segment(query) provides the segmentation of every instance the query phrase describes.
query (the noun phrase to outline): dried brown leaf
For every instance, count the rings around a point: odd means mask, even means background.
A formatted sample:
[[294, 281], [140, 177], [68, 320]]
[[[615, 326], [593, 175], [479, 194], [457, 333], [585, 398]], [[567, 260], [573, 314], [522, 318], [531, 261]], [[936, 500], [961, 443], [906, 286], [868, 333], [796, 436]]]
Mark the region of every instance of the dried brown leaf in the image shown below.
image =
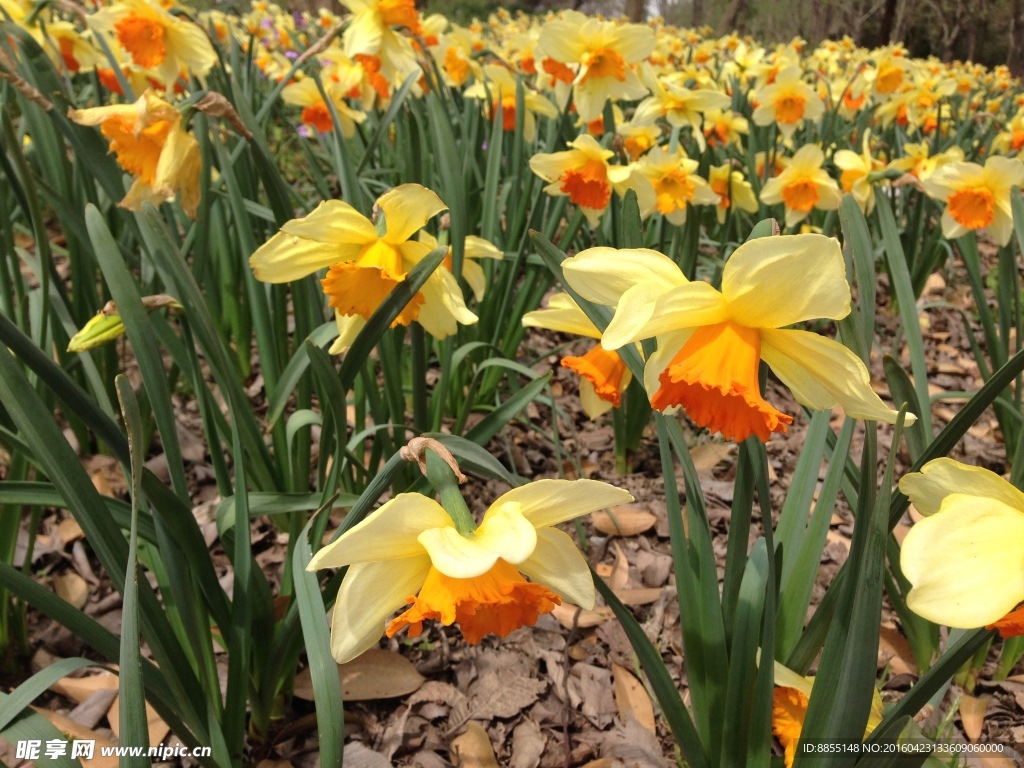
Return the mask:
[[655, 715], [652, 702], [641, 681], [621, 665], [613, 663], [612, 668], [616, 703], [620, 717], [623, 722], [634, 720], [652, 733], [656, 733]]
[[616, 535], [625, 537], [637, 535], [651, 529], [657, 523], [657, 517], [649, 509], [623, 505], [612, 507], [606, 511], [592, 512], [592, 521], [596, 529], [607, 535]]
[[451, 754], [457, 768], [498, 768], [498, 763], [488, 735], [485, 729], [477, 723], [470, 722], [465, 733], [453, 740], [451, 744]]

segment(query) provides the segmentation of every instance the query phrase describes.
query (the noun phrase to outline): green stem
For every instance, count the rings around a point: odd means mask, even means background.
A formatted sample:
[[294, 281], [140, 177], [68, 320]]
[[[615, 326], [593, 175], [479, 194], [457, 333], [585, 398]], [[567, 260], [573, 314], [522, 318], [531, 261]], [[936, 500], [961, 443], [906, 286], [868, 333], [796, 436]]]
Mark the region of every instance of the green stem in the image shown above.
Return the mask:
[[427, 449], [425, 453], [428, 480], [440, 497], [441, 504], [452, 519], [458, 532], [464, 536], [470, 536], [476, 529], [476, 524], [459, 489], [459, 483], [452, 469], [444, 459], [432, 449]]

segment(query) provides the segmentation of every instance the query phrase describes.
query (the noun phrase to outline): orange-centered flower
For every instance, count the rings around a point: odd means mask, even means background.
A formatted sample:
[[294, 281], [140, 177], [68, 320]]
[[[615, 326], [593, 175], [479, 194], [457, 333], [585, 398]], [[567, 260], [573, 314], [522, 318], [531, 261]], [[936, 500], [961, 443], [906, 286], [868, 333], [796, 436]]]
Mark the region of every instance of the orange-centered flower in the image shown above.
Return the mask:
[[672, 169], [662, 177], [652, 182], [657, 196], [657, 210], [663, 214], [668, 214], [686, 207], [687, 203], [693, 199], [695, 191], [695, 186], [689, 175], [678, 169]]
[[116, 155], [118, 162], [125, 171], [140, 178], [147, 185], [152, 186], [155, 181], [157, 168], [161, 154], [172, 126], [172, 120], [157, 120], [136, 131], [135, 121], [116, 115], [101, 123], [101, 132], [110, 142], [110, 151]]
[[892, 94], [902, 85], [904, 77], [904, 71], [902, 67], [890, 65], [880, 67], [875, 82], [875, 91], [881, 94]]
[[806, 100], [804, 96], [798, 93], [787, 93], [777, 99], [775, 103], [776, 115], [776, 119], [779, 123], [790, 124], [794, 124], [802, 120], [804, 116]]
[[981, 229], [987, 227], [993, 222], [995, 217], [993, 192], [984, 187], [962, 189], [954, 192], [947, 199], [948, 211], [956, 222], [969, 229]]
[[617, 353], [607, 351], [598, 344], [582, 356], [570, 356], [562, 358], [561, 365], [575, 372], [589, 381], [598, 397], [616, 407], [620, 407], [622, 390], [626, 389], [623, 384], [629, 369]]
[[795, 688], [776, 686], [773, 693], [772, 720], [772, 732], [779, 740], [784, 750], [784, 758], [787, 768], [793, 764], [808, 706], [809, 700], [803, 693]]
[[421, 33], [420, 24], [414, 0], [380, 0], [379, 7], [383, 23], [388, 26], [405, 27], [415, 34]]
[[[540, 480], [507, 492], [493, 502], [474, 531], [457, 530], [446, 510], [430, 497], [409, 493], [399, 494], [312, 557], [309, 570], [349, 566], [336, 600], [332, 630], [332, 653], [339, 663], [349, 661], [375, 645], [385, 632], [390, 638], [407, 626], [411, 637], [420, 635], [425, 621], [435, 620], [446, 626], [458, 623], [467, 641], [476, 643], [487, 634], [505, 636], [519, 627], [532, 625], [565, 599], [587, 609], [594, 606], [595, 592], [588, 565], [567, 534], [553, 526], [576, 517], [633, 499], [627, 491], [593, 480]], [[387, 620], [402, 605], [409, 606], [394, 620]]]
[[774, 431], [784, 433], [793, 419], [774, 408], [761, 397], [758, 376], [761, 353], [761, 340], [759, 331], [729, 321], [697, 329], [660, 375], [660, 387], [651, 398], [651, 405], [662, 411], [673, 406], [682, 406], [694, 422], [731, 440], [741, 442], [752, 434], [765, 442]]
[[[384, 230], [381, 234], [372, 222], [348, 204], [337, 200], [325, 201], [307, 216], [287, 222], [280, 231], [251, 256], [250, 264], [259, 280], [274, 283], [290, 282], [323, 269], [329, 269], [321, 284], [335, 312], [340, 334], [331, 349], [332, 353], [342, 353], [379, 305], [419, 262], [431, 252], [437, 244], [412, 239], [430, 219], [446, 207], [436, 194], [419, 185], [408, 184], [394, 188], [380, 197], [376, 203], [383, 217]], [[466, 307], [461, 287], [448, 269], [436, 269], [394, 321], [394, 325], [406, 325], [415, 320], [435, 338], [443, 338], [455, 332], [458, 324], [473, 324], [478, 318]]]
[[748, 240], [731, 254], [723, 270], [721, 292], [702, 281], [689, 281], [670, 258], [650, 249], [590, 248], [562, 262], [564, 278], [586, 300], [616, 307], [602, 338], [602, 346], [609, 350], [655, 337], [659, 348], [647, 359], [644, 383], [653, 407], [663, 411], [680, 405], [697, 425], [740, 442], [753, 434], [766, 441], [773, 432], [784, 432], [793, 419], [767, 403], [760, 393], [759, 369], [762, 359], [791, 390], [798, 401], [820, 411], [841, 404], [849, 417], [893, 422], [897, 414], [882, 403], [872, 389], [865, 363], [840, 343], [807, 331], [786, 328], [816, 317], [840, 319], [850, 312], [850, 294], [842, 253], [836, 239], [810, 234]]
[[164, 42], [165, 34], [164, 26], [153, 16], [136, 11], [132, 11], [114, 24], [117, 39], [123, 48], [129, 53], [136, 64], [146, 69], [156, 67], [166, 58], [167, 50]]
[[802, 178], [782, 186], [782, 197], [786, 207], [798, 211], [808, 212], [814, 208], [819, 199], [817, 185], [810, 179]]
[[406, 599], [412, 606], [389, 623], [385, 634], [390, 638], [404, 628], [409, 627], [408, 637], [415, 638], [421, 634], [423, 621], [436, 620], [447, 626], [458, 623], [467, 643], [476, 644], [486, 635], [495, 634], [503, 638], [521, 626], [534, 626], [539, 616], [550, 612], [562, 602], [560, 597], [545, 586], [528, 582], [515, 567], [499, 558], [491, 569], [482, 575], [471, 578], [454, 578], [445, 575], [432, 566], [418, 595]]
[[607, 179], [607, 167], [605, 163], [599, 160], [588, 160], [580, 168], [570, 168], [563, 172], [560, 178], [560, 189], [569, 196], [570, 201], [575, 204], [589, 208], [602, 210], [607, 207], [611, 196], [611, 187]]
[[624, 59], [616, 50], [609, 48], [600, 48], [582, 55], [582, 63], [586, 68], [586, 72], [580, 81], [581, 84], [595, 78], [603, 78], [610, 77], [623, 83], [626, 78], [626, 64]]

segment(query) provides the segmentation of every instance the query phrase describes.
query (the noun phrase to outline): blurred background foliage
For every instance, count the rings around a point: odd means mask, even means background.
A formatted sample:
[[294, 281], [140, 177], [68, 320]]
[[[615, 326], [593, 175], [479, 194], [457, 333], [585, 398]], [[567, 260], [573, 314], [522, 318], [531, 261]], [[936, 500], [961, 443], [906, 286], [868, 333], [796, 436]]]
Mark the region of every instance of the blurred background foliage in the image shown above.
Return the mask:
[[[454, 22], [466, 25], [503, 7], [511, 12], [542, 13], [561, 8], [572, 8], [591, 14], [626, 15], [636, 22], [661, 16], [669, 24], [688, 27], [706, 27], [720, 35], [735, 31], [765, 43], [786, 42], [799, 35], [812, 46], [827, 38], [851, 37], [858, 45], [870, 48], [901, 40], [913, 56], [977, 62], [990, 66], [1007, 64], [1017, 77], [1024, 75], [1024, 0], [717, 0], [521, 0], [511, 3], [494, 0], [416, 0], [423, 13], [441, 12]], [[302, 10], [314, 10], [325, 5], [339, 12], [345, 11], [336, 0], [293, 0]]]

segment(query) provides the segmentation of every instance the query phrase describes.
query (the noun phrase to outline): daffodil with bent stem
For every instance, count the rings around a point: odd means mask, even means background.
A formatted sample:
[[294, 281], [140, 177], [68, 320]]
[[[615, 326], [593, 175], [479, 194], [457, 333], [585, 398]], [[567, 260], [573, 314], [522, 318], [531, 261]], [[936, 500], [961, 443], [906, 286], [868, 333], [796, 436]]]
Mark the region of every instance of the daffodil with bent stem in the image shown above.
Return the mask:
[[[579, 391], [582, 407], [589, 418], [595, 419], [621, 404], [621, 398], [632, 379], [632, 374], [617, 353], [606, 350], [598, 343], [582, 356], [568, 356], [562, 358], [561, 365], [576, 372], [580, 378]], [[557, 293], [549, 299], [547, 308], [526, 313], [522, 320], [523, 326], [544, 328], [600, 340], [601, 332], [567, 293]]]
[[[569, 535], [553, 526], [582, 515], [633, 500], [629, 492], [596, 480], [539, 480], [503, 494], [491, 504], [476, 530], [460, 530], [444, 507], [431, 498], [417, 494], [401, 493], [312, 557], [308, 570], [350, 566], [337, 596], [332, 627], [332, 653], [339, 664], [349, 661], [375, 645], [385, 633], [390, 637], [407, 627], [411, 638], [419, 636], [425, 621], [436, 620], [447, 626], [458, 623], [465, 639], [472, 644], [491, 632], [503, 637], [521, 626], [533, 625], [539, 616], [552, 611], [563, 599], [587, 609], [594, 607], [595, 590], [588, 565]], [[410, 607], [388, 623], [388, 618], [404, 604]]]
[[[259, 281], [284, 284], [327, 268], [322, 287], [336, 313], [340, 336], [330, 350], [336, 354], [342, 352], [351, 342], [361, 323], [368, 319], [389, 294], [432, 249], [430, 245], [412, 238], [432, 217], [447, 207], [435, 193], [417, 184], [405, 184], [386, 192], [375, 202], [382, 215], [382, 231], [349, 204], [338, 200], [325, 201], [307, 216], [287, 222], [280, 231], [251, 256], [250, 265]], [[441, 268], [434, 271], [395, 320], [394, 325], [406, 325], [417, 320], [434, 338], [443, 338], [454, 333], [458, 324], [474, 324], [478, 318], [466, 307], [460, 286], [449, 270]]]
[[851, 296], [841, 249], [835, 239], [813, 234], [767, 237], [746, 242], [734, 251], [724, 267], [721, 292], [705, 282], [688, 280], [673, 260], [653, 250], [588, 249], [562, 263], [567, 283], [587, 300], [617, 308], [602, 338], [602, 347], [612, 350], [644, 339], [657, 338], [658, 348], [646, 362], [645, 383], [653, 408], [664, 411], [681, 405], [696, 424], [738, 442], [754, 434], [764, 442], [775, 432], [784, 432], [793, 418], [768, 404], [760, 394], [759, 363], [764, 360], [800, 403], [818, 411], [841, 405], [849, 417], [894, 422], [897, 415], [872, 391], [868, 370], [860, 359], [839, 342], [808, 331], [785, 328], [815, 318], [841, 319], [850, 312]]
[[902, 544], [900, 558], [901, 569], [912, 586], [907, 596], [907, 606], [914, 612], [935, 623], [958, 628], [994, 626], [1007, 636], [1024, 633], [1024, 609], [1013, 610], [1024, 599], [1024, 493], [991, 471], [942, 458], [926, 463], [920, 471], [906, 475], [899, 482], [899, 489], [908, 496], [923, 519], [913, 525]]

